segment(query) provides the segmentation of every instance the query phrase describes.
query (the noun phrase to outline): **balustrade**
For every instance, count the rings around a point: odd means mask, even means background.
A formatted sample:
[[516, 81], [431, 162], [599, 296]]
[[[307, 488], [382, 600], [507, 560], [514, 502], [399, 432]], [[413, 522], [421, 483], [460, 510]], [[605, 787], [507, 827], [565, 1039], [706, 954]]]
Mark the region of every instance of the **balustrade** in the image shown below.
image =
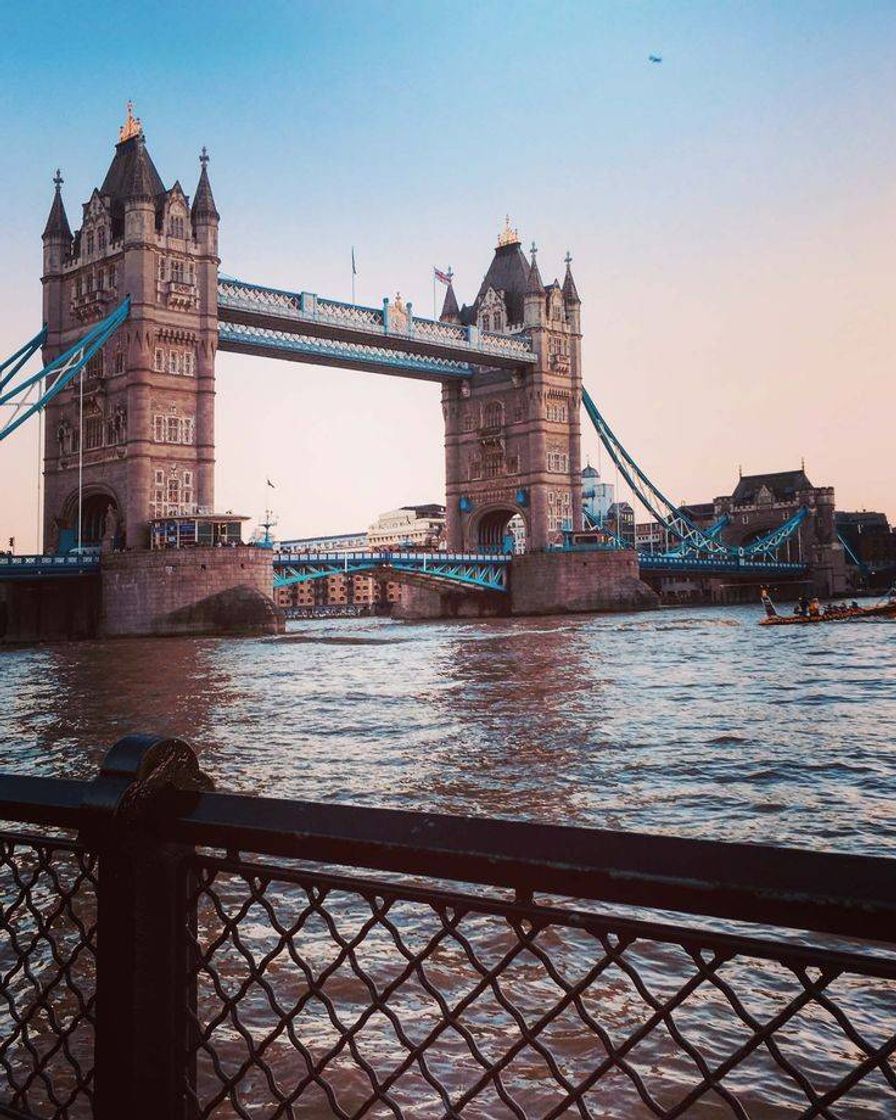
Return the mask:
[[354, 1119], [385, 1109], [391, 1117], [601, 1115], [707, 1116], [721, 1101], [733, 1115], [886, 1116], [896, 1108], [896, 860], [518, 822], [215, 793], [187, 743], [132, 735], [116, 744], [92, 782], [0, 774], [0, 818], [20, 825], [0, 834], [4, 961], [0, 1057], [0, 1113], [28, 1120], [184, 1120], [300, 1114]]

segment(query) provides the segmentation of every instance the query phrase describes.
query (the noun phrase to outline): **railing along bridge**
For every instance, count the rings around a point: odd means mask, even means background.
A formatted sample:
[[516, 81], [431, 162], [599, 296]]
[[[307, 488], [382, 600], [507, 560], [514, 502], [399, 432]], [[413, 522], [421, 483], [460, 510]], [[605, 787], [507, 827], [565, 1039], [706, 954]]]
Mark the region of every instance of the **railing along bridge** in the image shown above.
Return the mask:
[[566, 1116], [687, 1117], [886, 1117], [896, 1113], [896, 860], [572, 827], [217, 793], [186, 743], [133, 735], [114, 746], [93, 781], [0, 774], [0, 819], [15, 823], [0, 834], [2, 994], [0, 1005], [0, 1114], [25, 1120], [206, 1120], [228, 1117], [512, 1117], [529, 1120]]

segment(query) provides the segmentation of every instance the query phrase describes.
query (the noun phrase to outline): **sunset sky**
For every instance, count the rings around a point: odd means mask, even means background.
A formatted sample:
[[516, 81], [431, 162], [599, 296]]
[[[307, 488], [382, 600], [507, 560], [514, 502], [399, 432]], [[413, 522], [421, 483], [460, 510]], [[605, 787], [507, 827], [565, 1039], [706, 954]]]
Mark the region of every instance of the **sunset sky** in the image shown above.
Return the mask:
[[[352, 245], [356, 246], [358, 302], [376, 305], [399, 290], [420, 315], [432, 312], [432, 267], [454, 267], [458, 299], [473, 300], [507, 212], [527, 245], [535, 239], [545, 282], [560, 274], [568, 248], [583, 307], [585, 383], [628, 450], [673, 500], [701, 501], [732, 491], [740, 464], [746, 474], [805, 466], [812, 483], [835, 486], [839, 509], [880, 509], [896, 520], [893, 465], [896, 205], [896, 3], [886, 2], [671, 3], [295, 2], [288, 3], [34, 4], [6, 12], [0, 50], [0, 195], [4, 213], [0, 281], [0, 353], [4, 358], [40, 328], [41, 241], [57, 165], [71, 224], [108, 167], [128, 97], [143, 120], [150, 152], [165, 183], [195, 189], [203, 143], [221, 221], [222, 272], [250, 280], [349, 299]], [[382, 511], [402, 504], [444, 500], [442, 422], [437, 385], [225, 354], [218, 358], [217, 506], [257, 516], [272, 497], [282, 537], [363, 528]], [[35, 548], [36, 430], [33, 422], [1, 445], [0, 545], [14, 534], [20, 552]], [[614, 479], [590, 432], [584, 451]]]

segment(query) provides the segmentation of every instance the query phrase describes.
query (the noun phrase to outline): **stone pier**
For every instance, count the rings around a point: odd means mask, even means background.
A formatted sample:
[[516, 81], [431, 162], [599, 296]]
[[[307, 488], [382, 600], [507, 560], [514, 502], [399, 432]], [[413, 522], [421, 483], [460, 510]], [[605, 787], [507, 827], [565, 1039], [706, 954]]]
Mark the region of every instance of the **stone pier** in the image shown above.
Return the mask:
[[611, 612], [657, 608], [659, 601], [657, 594], [640, 579], [637, 555], [633, 550], [584, 551], [558, 551], [529, 553], [514, 557], [511, 567], [511, 606], [513, 615], [537, 615], [567, 613]]
[[272, 634], [284, 631], [284, 615], [272, 602], [273, 572], [271, 552], [247, 545], [232, 548], [203, 548], [112, 553], [103, 556], [101, 568], [102, 600], [100, 635], [105, 637], [216, 634]]
[[660, 596], [639, 578], [638, 560], [635, 551], [609, 551], [550, 551], [530, 553], [514, 557], [510, 569], [510, 593], [439, 588], [435, 585], [407, 584], [401, 588], [401, 599], [393, 611], [395, 617], [407, 619], [483, 618], [513, 615], [523, 616], [570, 613], [613, 612], [657, 608]]

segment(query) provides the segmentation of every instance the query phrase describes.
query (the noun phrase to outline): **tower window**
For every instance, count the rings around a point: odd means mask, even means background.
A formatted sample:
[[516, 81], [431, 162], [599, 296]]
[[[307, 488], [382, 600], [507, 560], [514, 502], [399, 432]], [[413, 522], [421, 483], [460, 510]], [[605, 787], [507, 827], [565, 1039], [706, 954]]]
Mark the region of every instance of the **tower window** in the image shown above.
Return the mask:
[[86, 251], [88, 255], [93, 253], [94, 249], [94, 234], [92, 231], [87, 233], [86, 240]]
[[100, 252], [104, 252], [106, 247], [106, 232], [104, 228], [100, 228], [97, 233], [98, 248]]
[[104, 445], [105, 427], [104, 417], [86, 417], [84, 423], [84, 450], [90, 450], [100, 448]]

